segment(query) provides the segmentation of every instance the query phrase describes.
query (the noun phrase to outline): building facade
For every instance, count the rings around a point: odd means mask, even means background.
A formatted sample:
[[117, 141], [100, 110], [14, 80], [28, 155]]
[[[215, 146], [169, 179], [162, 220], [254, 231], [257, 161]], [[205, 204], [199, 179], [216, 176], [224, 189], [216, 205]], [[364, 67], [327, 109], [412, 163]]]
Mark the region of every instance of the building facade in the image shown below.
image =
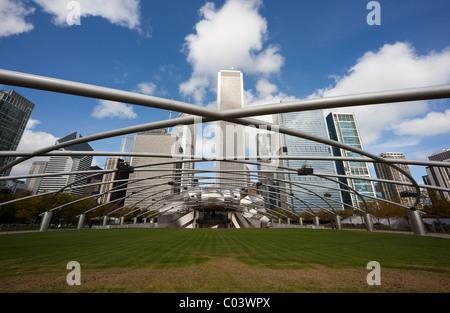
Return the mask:
[[[223, 121], [217, 121], [218, 130], [218, 136], [216, 146], [216, 152], [217, 158], [232, 160], [237, 160], [245, 158], [246, 153], [245, 138], [245, 130], [243, 125], [239, 125]], [[244, 107], [243, 79], [243, 75], [241, 71], [227, 70], [223, 70], [218, 73], [217, 105], [219, 110], [228, 110]], [[247, 185], [245, 182], [247, 180], [245, 176], [231, 173], [224, 173], [218, 172], [216, 175], [217, 178], [216, 183], [221, 187], [241, 188]], [[219, 171], [229, 171], [244, 172], [246, 169], [246, 165], [242, 163], [220, 161], [216, 161], [216, 169]]]
[[[133, 152], [134, 146], [134, 137], [129, 136], [125, 136], [122, 138], [121, 149], [120, 147], [120, 152]], [[131, 157], [120, 157], [122, 158], [124, 162], [128, 162], [128, 164], [131, 160]]]
[[[329, 113], [326, 118], [330, 139], [337, 141], [358, 149], [363, 150], [363, 144], [359, 132], [355, 117], [353, 113]], [[337, 173], [344, 176], [352, 177], [371, 178], [370, 170], [367, 163], [363, 162], [343, 161], [335, 161]], [[372, 197], [376, 197], [374, 187], [371, 181], [362, 179], [355, 179], [339, 178], [340, 181], [354, 189], [360, 194]], [[355, 192], [341, 191], [342, 198], [345, 203], [351, 207], [359, 208], [361, 199]], [[359, 154], [337, 147], [332, 146], [333, 156], [352, 157], [362, 157]], [[348, 189], [344, 186], [341, 186], [342, 189]]]
[[[15, 151], [17, 148], [21, 139], [34, 107], [33, 103], [13, 90], [10, 90], [6, 92], [0, 91], [0, 151]], [[15, 160], [15, 157], [0, 157], [0, 169]], [[0, 176], [9, 176], [11, 169], [8, 170], [0, 174]], [[4, 184], [3, 181], [0, 185], [3, 189]]]
[[[432, 166], [426, 168], [427, 174], [424, 178], [424, 184], [431, 185], [446, 188], [450, 188], [450, 168], [446, 167], [430, 167]], [[431, 161], [450, 162], [450, 149], [444, 149], [429, 156], [429, 160]], [[443, 191], [437, 190], [437, 193], [441, 199], [446, 199], [450, 201], [450, 192]]]
[[[315, 211], [322, 209], [329, 210], [332, 208], [335, 210], [342, 210], [343, 206], [339, 184], [335, 181], [312, 175], [305, 175], [289, 174], [288, 178], [291, 182], [293, 187], [292, 192], [294, 196], [292, 204], [296, 211], [308, 209]], [[320, 138], [328, 139], [328, 132], [322, 110], [315, 110], [313, 111], [305, 111], [285, 113], [279, 114], [280, 125], [292, 129], [313, 135]], [[284, 154], [288, 156], [299, 156], [306, 157], [323, 156], [327, 157], [332, 156], [331, 146], [305, 139], [282, 134], [282, 145], [285, 150]], [[285, 166], [294, 169], [299, 169], [305, 166], [313, 169], [314, 173], [329, 175], [336, 175], [335, 165], [333, 161], [323, 160], [285, 160]]]
[[[175, 147], [175, 153], [178, 154], [180, 160], [187, 160], [192, 159], [195, 155], [197, 124], [191, 124], [189, 125], [179, 125], [175, 127], [176, 136], [177, 144]], [[181, 190], [181, 188], [188, 187], [193, 187], [195, 184], [195, 174], [191, 171], [195, 169], [195, 162], [184, 162], [176, 165], [177, 169], [183, 173], [181, 174], [177, 173], [176, 184], [177, 188]], [[178, 118], [187, 117], [191, 115], [184, 113], [180, 113]]]
[[[176, 164], [163, 164], [174, 160], [169, 158], [133, 156], [131, 160], [131, 165], [134, 169], [134, 173], [130, 173], [128, 187], [124, 206], [128, 207], [139, 208], [151, 210], [155, 210], [159, 208], [163, 205], [163, 197], [173, 193], [173, 188], [169, 183], [174, 181]], [[155, 153], [171, 155], [176, 142], [176, 137], [168, 133], [166, 129], [161, 129], [142, 132], [136, 134], [134, 152], [139, 153]], [[157, 163], [163, 163], [159, 165], [152, 165]]]
[[[406, 206], [413, 206], [415, 202], [415, 199], [410, 197], [401, 197], [401, 192], [415, 192], [415, 189], [412, 187], [397, 184], [380, 182], [383, 198], [396, 202], [400, 203]], [[403, 174], [397, 170], [390, 166], [383, 163], [377, 163], [374, 163], [376, 174], [379, 179], [391, 180], [401, 182], [405, 182], [410, 183], [410, 180]], [[405, 159], [404, 154], [399, 152], [386, 152], [379, 155], [384, 158], [395, 159]], [[405, 171], [410, 174], [409, 166], [406, 164], [396, 164]]]
[[[47, 161], [36, 161], [34, 162], [33, 162], [29, 172], [30, 175], [36, 175], [45, 173], [46, 168], [48, 163]], [[42, 177], [38, 177], [34, 178], [27, 178], [26, 182], [27, 188], [33, 195], [37, 194], [42, 180]]]
[[119, 206], [124, 204], [128, 183], [129, 176], [131, 172], [131, 169], [128, 162], [121, 158], [107, 158], [104, 170], [117, 170], [112, 172], [106, 173], [103, 176], [102, 183], [100, 189], [100, 196], [98, 200], [99, 203], [113, 203]]
[[[71, 186], [63, 191], [63, 192], [81, 196], [84, 194], [84, 187], [80, 187], [86, 185], [86, 178], [88, 174], [81, 173], [73, 174], [68, 174], [71, 172], [81, 172], [90, 170], [93, 158], [92, 155], [82, 156], [74, 155], [72, 156], [51, 156], [45, 171], [45, 173], [58, 173], [65, 172], [65, 175], [51, 176], [47, 176], [42, 179], [39, 190], [39, 193], [59, 190], [67, 185]], [[75, 145], [63, 148], [63, 151], [95, 151], [88, 142]], [[62, 143], [82, 137], [80, 133], [78, 137], [77, 131], [70, 134], [57, 140], [55, 144]]]

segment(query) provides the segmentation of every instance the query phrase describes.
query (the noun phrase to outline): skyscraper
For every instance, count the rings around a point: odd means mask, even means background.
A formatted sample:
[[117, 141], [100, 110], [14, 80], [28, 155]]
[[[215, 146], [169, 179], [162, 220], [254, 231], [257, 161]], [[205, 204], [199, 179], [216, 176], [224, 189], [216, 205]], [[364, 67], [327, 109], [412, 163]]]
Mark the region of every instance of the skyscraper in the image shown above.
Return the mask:
[[[337, 141], [358, 149], [363, 150], [363, 145], [359, 133], [355, 117], [353, 113], [330, 113], [326, 118], [330, 139]], [[336, 161], [336, 168], [339, 175], [356, 176], [366, 178], [371, 178], [370, 172], [367, 163], [362, 162], [342, 161]], [[348, 185], [363, 195], [367, 195], [372, 197], [376, 196], [374, 188], [371, 181], [363, 180], [340, 178], [340, 181]], [[358, 207], [361, 200], [355, 193], [351, 192], [342, 191], [342, 198], [345, 203], [353, 207]], [[353, 157], [360, 157], [359, 154], [336, 147], [332, 147], [334, 156]]]
[[[16, 150], [24, 132], [26, 126], [33, 110], [34, 104], [13, 90], [6, 92], [0, 91], [0, 151], [14, 151]], [[16, 157], [0, 157], [0, 168], [12, 162]], [[0, 176], [9, 176], [11, 169], [8, 169], [6, 172], [0, 173]]]
[[[116, 171], [103, 174], [102, 184], [100, 188], [100, 194], [103, 194], [98, 200], [99, 203], [108, 203], [113, 201], [119, 205], [124, 203], [124, 199], [123, 199], [126, 195], [127, 181], [126, 181], [129, 177], [131, 168], [128, 167], [128, 162], [126, 162], [121, 158], [107, 158], [104, 170], [118, 170]], [[122, 167], [126, 170], [121, 170]]]
[[[299, 211], [309, 208], [313, 210], [318, 210], [322, 208], [330, 211], [331, 207], [336, 210], [343, 210], [341, 194], [338, 189], [340, 188], [339, 184], [333, 181], [313, 175], [304, 175], [290, 174], [288, 180], [303, 187], [294, 187], [292, 191], [294, 196], [292, 203], [295, 209]], [[292, 129], [307, 133], [322, 138], [328, 139], [328, 133], [323, 114], [321, 110], [316, 110], [312, 111], [306, 111], [283, 113], [279, 115], [280, 125]], [[332, 156], [331, 147], [327, 145], [305, 139], [283, 134], [282, 137], [282, 146], [287, 148], [285, 154], [288, 156]], [[314, 173], [335, 175], [336, 171], [335, 166], [333, 161], [319, 160], [287, 160], [283, 163], [288, 167], [294, 169], [299, 169], [304, 165], [313, 169]], [[326, 194], [326, 201], [323, 199]]]
[[[122, 138], [121, 149], [120, 147], [120, 152], [133, 152], [134, 144], [134, 137], [129, 136], [125, 136]], [[125, 162], [130, 162], [131, 158], [129, 157], [121, 157], [124, 161]]]
[[[71, 175], [68, 174], [55, 176], [47, 176], [43, 178], [39, 189], [39, 193], [43, 192], [56, 191], [69, 184], [73, 184], [63, 192], [82, 196], [84, 193], [84, 188], [76, 188], [77, 186], [86, 185], [86, 180], [84, 178], [89, 175], [81, 173]], [[93, 158], [91, 155], [83, 156], [75, 155], [73, 156], [51, 156], [48, 163], [45, 173], [77, 172], [90, 170]], [[94, 150], [89, 143], [81, 143], [76, 145], [70, 146], [63, 148], [64, 151], [94, 151]], [[55, 144], [62, 143], [82, 137], [80, 133], [78, 137], [77, 131], [70, 134], [57, 140]]]
[[[414, 206], [415, 199], [410, 197], [404, 198], [401, 197], [401, 192], [407, 191], [411, 192], [415, 192], [415, 189], [411, 187], [403, 185], [388, 183], [380, 183], [383, 196], [383, 198], [395, 201], [407, 206]], [[410, 180], [403, 174], [397, 170], [390, 166], [383, 163], [374, 163], [376, 173], [378, 178], [381, 179], [392, 180], [402, 182], [406, 182], [410, 183]], [[384, 158], [395, 159], [405, 159], [404, 154], [399, 152], [386, 152], [379, 155]], [[409, 166], [405, 164], [396, 164], [405, 171], [410, 174]]]
[[[47, 161], [36, 161], [34, 162], [33, 162], [29, 172], [30, 175], [43, 174], [45, 171], [46, 167], [48, 163]], [[38, 193], [39, 188], [42, 180], [41, 176], [36, 178], [27, 178], [26, 183], [27, 186], [27, 190], [31, 191], [33, 195]]]
[[[217, 104], [219, 110], [226, 110], [238, 108], [242, 108], [244, 104], [243, 95], [243, 75], [241, 71], [227, 70], [219, 71], [218, 77]], [[244, 126], [222, 121], [217, 122], [219, 134], [217, 145], [217, 157], [232, 160], [236, 160], [245, 156], [246, 152]], [[217, 183], [222, 187], [226, 186], [235, 187], [245, 186], [247, 184], [240, 180], [246, 180], [245, 176], [231, 173], [223, 173], [217, 172]], [[245, 164], [241, 163], [236, 163], [220, 161], [216, 162], [217, 171], [227, 170], [241, 172], [246, 170]]]
[[[190, 157], [195, 155], [196, 138], [196, 134], [197, 128], [195, 124], [191, 124], [189, 125], [178, 125], [175, 129], [176, 133], [177, 145], [176, 149], [178, 149], [177, 154], [178, 153], [184, 161], [192, 158]], [[189, 172], [189, 170], [194, 170], [195, 166], [195, 162], [186, 162], [177, 164], [177, 168], [185, 172], [177, 177], [179, 187], [188, 187], [194, 185], [194, 173]], [[180, 113], [179, 116], [180, 118], [189, 116], [189, 114], [184, 113]]]
[[[424, 182], [429, 185], [437, 186], [439, 187], [450, 188], [450, 168], [446, 167], [437, 167], [431, 166], [426, 168], [427, 174], [424, 178]], [[450, 162], [450, 149], [444, 149], [429, 156], [429, 160], [431, 161]], [[440, 191], [438, 190], [437, 192], [440, 198], [444, 198], [450, 201], [450, 192]]]
[[[176, 164], [164, 164], [151, 166], [151, 164], [169, 162], [173, 159], [164, 158], [150, 157], [132, 156], [131, 165], [134, 169], [134, 173], [130, 173], [126, 199], [125, 200], [125, 206], [131, 207], [135, 206], [144, 209], [157, 209], [164, 204], [160, 200], [165, 196], [172, 193], [173, 189], [168, 183], [174, 181], [174, 175]], [[168, 133], [166, 129], [153, 130], [141, 132], [136, 135], [134, 152], [138, 153], [142, 152], [149, 153], [172, 154], [172, 150], [176, 142], [176, 137]], [[168, 175], [170, 176], [156, 177], [160, 175]]]

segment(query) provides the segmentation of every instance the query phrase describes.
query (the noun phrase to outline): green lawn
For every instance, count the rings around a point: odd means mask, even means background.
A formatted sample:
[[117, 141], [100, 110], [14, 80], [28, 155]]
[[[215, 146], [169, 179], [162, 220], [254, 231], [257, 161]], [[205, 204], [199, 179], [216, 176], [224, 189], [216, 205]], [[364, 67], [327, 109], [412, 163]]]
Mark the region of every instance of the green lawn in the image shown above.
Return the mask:
[[[243, 291], [264, 292], [270, 291], [268, 283], [272, 280], [304, 275], [310, 270], [326, 269], [331, 273], [345, 273], [354, 270], [360, 271], [352, 275], [365, 282], [365, 275], [369, 272], [365, 267], [369, 261], [379, 261], [384, 273], [399, 273], [411, 276], [436, 277], [443, 284], [435, 290], [422, 290], [422, 286], [408, 285], [409, 290], [450, 292], [447, 286], [450, 276], [450, 239], [397, 234], [374, 233], [355, 231], [292, 229], [115, 229], [111, 230], [53, 231], [39, 233], [0, 235], [0, 288], [0, 292], [19, 291], [75, 291], [65, 285], [66, 265], [70, 260], [81, 263], [83, 282], [79, 290], [99, 292], [119, 291], [136, 292], [239, 292]], [[320, 286], [321, 280], [320, 276], [315, 283], [312, 279], [300, 282], [287, 279], [285, 284], [277, 282], [277, 291], [303, 292], [314, 291], [365, 291], [367, 287], [355, 282], [354, 290], [350, 282], [344, 286]], [[230, 281], [225, 274], [221, 275], [218, 271], [234, 277], [233, 269], [247, 273], [255, 286], [243, 286], [239, 276]], [[386, 282], [383, 291], [396, 291], [394, 281], [391, 286]], [[51, 279], [60, 280], [61, 284], [51, 283]], [[204, 282], [198, 282], [201, 272]]]

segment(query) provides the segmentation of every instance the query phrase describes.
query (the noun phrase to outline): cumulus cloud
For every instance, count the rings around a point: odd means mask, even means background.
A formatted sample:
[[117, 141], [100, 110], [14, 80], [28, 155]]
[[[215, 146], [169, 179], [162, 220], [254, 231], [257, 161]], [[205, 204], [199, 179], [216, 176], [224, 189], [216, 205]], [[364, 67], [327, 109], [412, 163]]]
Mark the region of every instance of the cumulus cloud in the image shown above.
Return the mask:
[[[80, 5], [80, 17], [97, 16], [104, 18], [117, 25], [127, 27], [130, 29], [136, 29], [140, 26], [139, 4], [139, 0], [76, 0]], [[54, 16], [53, 21], [55, 24], [60, 26], [67, 25], [67, 17], [70, 10], [67, 9], [68, 1], [52, 0], [32, 0], [41, 6], [44, 11]]]
[[[403, 42], [398, 42], [393, 44], [386, 44], [377, 51], [371, 51], [364, 54], [350, 69], [347, 74], [341, 77], [335, 77], [335, 84], [327, 88], [317, 90], [311, 97], [325, 97], [408, 88], [440, 85], [450, 83], [450, 49], [445, 49], [440, 52], [433, 51], [425, 55], [419, 55], [411, 44]], [[337, 109], [333, 111], [349, 111], [355, 113], [360, 129], [361, 135], [365, 144], [373, 144], [379, 139], [384, 131], [392, 129], [406, 119], [410, 119], [426, 114], [430, 110], [428, 101], [417, 101], [417, 102], [385, 104], [370, 106]], [[402, 132], [397, 127], [399, 135]]]
[[18, 1], [4, 0], [0, 0], [0, 37], [5, 37], [26, 32], [30, 31], [35, 27], [30, 23], [25, 20], [29, 15], [33, 14], [35, 10], [34, 8], [27, 8], [22, 2]]
[[220, 9], [216, 8], [214, 3], [210, 2], [206, 3], [199, 11], [201, 19], [195, 26], [195, 32], [188, 35], [185, 39], [183, 50], [187, 56], [187, 61], [192, 65], [193, 71], [189, 80], [179, 85], [180, 91], [184, 96], [192, 96], [197, 104], [202, 104], [205, 96], [209, 91], [214, 90], [218, 71], [233, 68], [249, 74], [263, 75], [267, 76], [279, 72], [284, 63], [284, 58], [280, 55], [278, 47], [271, 45], [264, 47], [268, 32], [267, 22], [258, 12], [262, 4], [262, 0], [228, 0]]
[[[80, 0], [72, 1], [80, 6], [70, 6], [71, 1], [49, 0], [34, 0], [32, 1], [41, 7], [43, 11], [53, 16], [53, 24], [60, 26], [69, 26], [68, 19], [95, 16], [103, 18], [114, 24], [134, 30], [136, 30], [143, 36], [150, 37], [150, 31], [141, 26], [140, 7], [140, 0]], [[25, 32], [31, 31], [34, 27], [31, 22], [26, 20], [27, 17], [35, 12], [36, 8], [31, 6], [28, 1], [14, 0], [0, 0], [0, 37], [4, 37]]]
[[[35, 127], [40, 124], [40, 121], [32, 119], [29, 119], [23, 135], [16, 151], [35, 151], [43, 148], [44, 147], [53, 146], [58, 138], [51, 134], [41, 131], [36, 131]], [[32, 162], [37, 161], [48, 160], [48, 157], [37, 157], [21, 163], [13, 167], [10, 175], [13, 176], [24, 175], [28, 175]]]
[[450, 109], [448, 109], [444, 112], [429, 112], [426, 116], [422, 118], [418, 118], [410, 119], [403, 121], [399, 124], [393, 126], [393, 130], [395, 134], [400, 135], [412, 135], [422, 137], [446, 134], [450, 133]]
[[137, 118], [137, 114], [133, 111], [133, 107], [127, 105], [123, 103], [111, 101], [103, 100], [98, 100], [99, 104], [95, 107], [93, 113], [92, 111], [92, 116], [99, 119], [108, 118], [131, 119]]

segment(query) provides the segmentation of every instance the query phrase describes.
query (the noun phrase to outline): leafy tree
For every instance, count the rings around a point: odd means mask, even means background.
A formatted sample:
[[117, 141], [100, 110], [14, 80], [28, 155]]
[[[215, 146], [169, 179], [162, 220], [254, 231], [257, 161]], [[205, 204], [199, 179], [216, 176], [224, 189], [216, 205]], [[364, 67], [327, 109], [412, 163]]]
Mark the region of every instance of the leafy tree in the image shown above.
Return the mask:
[[376, 208], [374, 207], [370, 212], [372, 215], [378, 218], [386, 218], [388, 221], [389, 227], [391, 227], [390, 220], [396, 218], [402, 218], [406, 216], [406, 209], [394, 204], [378, 201], [378, 207]]

